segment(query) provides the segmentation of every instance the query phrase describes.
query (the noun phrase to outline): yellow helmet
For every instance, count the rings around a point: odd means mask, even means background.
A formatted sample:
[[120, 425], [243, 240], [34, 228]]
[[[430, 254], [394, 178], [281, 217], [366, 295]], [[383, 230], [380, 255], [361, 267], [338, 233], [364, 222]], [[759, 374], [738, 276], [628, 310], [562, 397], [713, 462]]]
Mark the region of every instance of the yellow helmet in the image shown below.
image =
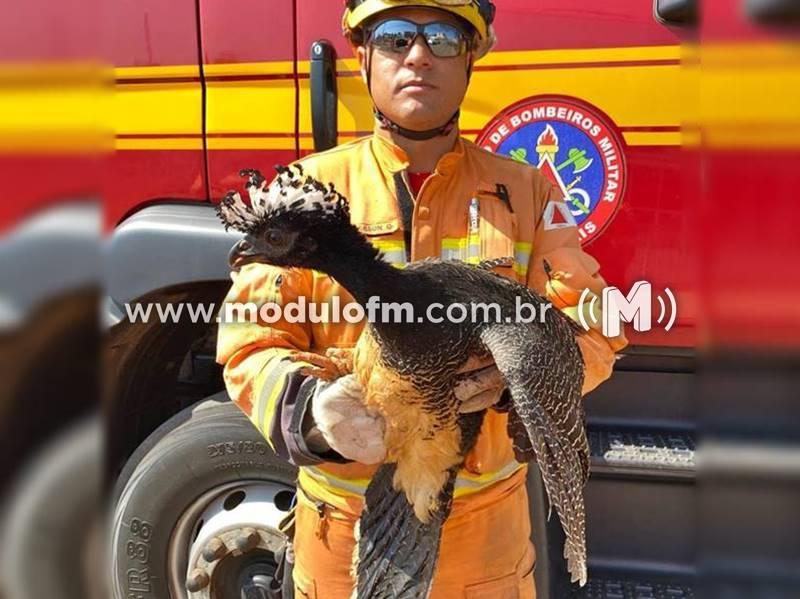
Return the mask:
[[432, 8], [446, 11], [460, 17], [472, 25], [477, 33], [479, 39], [475, 51], [475, 58], [481, 58], [486, 55], [496, 42], [496, 38], [492, 24], [495, 16], [495, 6], [491, 0], [346, 0], [346, 8], [343, 18], [343, 31], [348, 38], [352, 40], [352, 32], [360, 28], [366, 20], [386, 10], [403, 7], [415, 7]]

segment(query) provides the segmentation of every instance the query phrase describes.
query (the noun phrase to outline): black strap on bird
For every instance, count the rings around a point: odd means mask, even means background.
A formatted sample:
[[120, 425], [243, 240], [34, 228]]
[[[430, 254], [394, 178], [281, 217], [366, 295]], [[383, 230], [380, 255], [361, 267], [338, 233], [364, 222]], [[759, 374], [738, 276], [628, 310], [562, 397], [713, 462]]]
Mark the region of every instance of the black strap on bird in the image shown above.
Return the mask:
[[414, 200], [401, 172], [394, 173], [394, 180], [398, 205], [402, 218], [402, 224], [404, 232], [405, 249], [407, 262], [411, 262], [411, 253]]

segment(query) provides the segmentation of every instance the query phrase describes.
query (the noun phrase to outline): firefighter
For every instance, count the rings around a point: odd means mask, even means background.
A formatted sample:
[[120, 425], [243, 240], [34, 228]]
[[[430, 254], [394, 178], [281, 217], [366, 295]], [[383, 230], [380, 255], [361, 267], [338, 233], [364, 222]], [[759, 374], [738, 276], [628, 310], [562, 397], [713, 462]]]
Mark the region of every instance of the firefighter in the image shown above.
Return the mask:
[[[320, 180], [329, 181], [350, 201], [351, 220], [395, 266], [430, 256], [471, 262], [513, 255], [513, 264], [498, 267], [498, 272], [529, 285], [575, 319], [582, 290], [599, 294], [605, 285], [596, 261], [581, 250], [576, 225], [563, 217], [563, 196], [534, 168], [484, 151], [458, 135], [459, 110], [476, 62], [494, 45], [494, 5], [488, 0], [348, 0], [342, 27], [354, 50], [374, 105], [375, 126], [373, 135], [300, 160], [305, 171]], [[330, 315], [324, 322], [284, 317], [276, 322], [224, 323], [220, 326], [217, 354], [231, 398], [248, 416], [278, 454], [299, 467], [294, 534], [294, 591], [297, 597], [347, 599], [352, 591], [351, 566], [355, 526], [369, 479], [384, 458], [383, 420], [361, 404], [362, 391], [351, 376], [327, 384], [300, 373], [304, 362], [287, 359], [294, 353], [353, 347], [364, 325]], [[431, 594], [432, 599], [467, 597], [534, 597], [535, 550], [531, 543], [525, 465], [516, 461], [503, 408], [503, 383], [496, 368], [475, 363], [456, 390], [464, 412], [490, 408], [478, 440], [457, 480], [452, 512], [444, 527], [440, 557]], [[353, 299], [336, 281], [318, 272], [251, 264], [237, 272], [226, 302], [291, 304], [304, 297], [307, 303], [326, 304], [338, 295], [342, 306]], [[610, 340], [593, 328], [578, 338], [586, 369], [584, 394], [611, 375], [615, 352], [627, 345], [623, 335]]]

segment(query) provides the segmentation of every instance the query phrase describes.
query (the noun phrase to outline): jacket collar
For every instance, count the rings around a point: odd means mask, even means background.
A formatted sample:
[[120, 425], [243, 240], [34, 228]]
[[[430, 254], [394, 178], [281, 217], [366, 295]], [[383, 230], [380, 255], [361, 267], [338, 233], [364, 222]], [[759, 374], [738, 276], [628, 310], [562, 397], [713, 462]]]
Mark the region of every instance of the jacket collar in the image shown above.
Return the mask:
[[[377, 133], [373, 133], [372, 144], [373, 151], [382, 170], [393, 174], [407, 169], [410, 162], [405, 151], [390, 140]], [[465, 142], [459, 135], [452, 150], [441, 157], [435, 169], [435, 173], [446, 176], [452, 174], [454, 168], [465, 157]]]

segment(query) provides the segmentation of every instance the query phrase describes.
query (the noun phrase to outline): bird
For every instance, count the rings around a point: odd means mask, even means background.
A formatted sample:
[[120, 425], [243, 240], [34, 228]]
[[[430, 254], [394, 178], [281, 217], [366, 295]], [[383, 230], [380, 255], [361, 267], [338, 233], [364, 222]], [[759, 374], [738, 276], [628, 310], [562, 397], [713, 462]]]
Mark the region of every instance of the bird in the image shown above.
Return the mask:
[[[585, 366], [575, 337], [586, 331], [557, 309], [546, 310], [546, 299], [525, 286], [491, 270], [505, 258], [475, 264], [432, 258], [415, 261], [400, 269], [390, 264], [350, 220], [349, 202], [333, 187], [305, 174], [301, 165], [276, 166], [277, 175], [270, 185], [257, 169], [242, 169], [248, 199], [231, 190], [216, 207], [224, 226], [245, 234], [231, 249], [228, 262], [234, 271], [252, 263], [318, 270], [337, 280], [363, 307], [373, 295], [386, 302], [409, 302], [414, 317], [398, 322], [368, 321], [344, 367], [340, 355], [334, 368], [329, 358], [304, 354], [318, 374], [351, 370], [364, 389], [364, 403], [385, 417], [387, 456], [365, 490], [364, 507], [355, 529], [356, 544], [351, 571], [355, 579], [352, 599], [425, 599], [430, 591], [436, 568], [443, 525], [451, 510], [456, 476], [479, 433], [486, 411], [460, 415], [454, 390], [460, 371], [470, 359], [493, 360], [505, 381], [510, 397], [508, 432], [518, 461], [537, 461], [552, 512], [554, 508], [565, 533], [564, 557], [572, 580], [582, 586], [587, 582], [584, 489], [589, 473], [589, 452], [581, 394]], [[425, 316], [431, 304], [472, 306], [477, 301], [499, 306], [500, 314], [477, 314], [460, 322]], [[530, 323], [513, 318], [520, 301], [539, 308], [542, 316]]]

